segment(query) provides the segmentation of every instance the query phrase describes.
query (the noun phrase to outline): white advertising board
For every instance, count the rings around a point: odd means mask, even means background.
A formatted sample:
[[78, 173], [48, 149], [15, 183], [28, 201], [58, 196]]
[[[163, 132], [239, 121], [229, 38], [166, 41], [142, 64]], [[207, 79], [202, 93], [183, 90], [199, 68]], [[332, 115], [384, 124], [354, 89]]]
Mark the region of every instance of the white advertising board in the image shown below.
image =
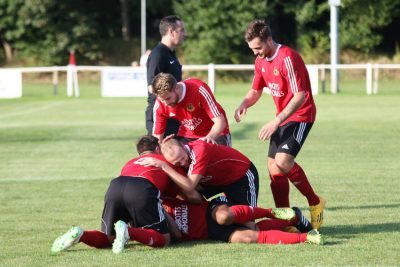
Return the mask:
[[101, 73], [101, 95], [104, 97], [143, 97], [148, 95], [147, 85], [146, 68], [144, 67], [111, 67], [107, 68], [104, 68]]
[[22, 74], [20, 70], [4, 69], [0, 69], [0, 98], [18, 98], [22, 96]]
[[319, 90], [319, 86], [318, 67], [315, 65], [306, 65], [309, 75], [311, 85], [312, 93], [313, 95], [317, 95]]

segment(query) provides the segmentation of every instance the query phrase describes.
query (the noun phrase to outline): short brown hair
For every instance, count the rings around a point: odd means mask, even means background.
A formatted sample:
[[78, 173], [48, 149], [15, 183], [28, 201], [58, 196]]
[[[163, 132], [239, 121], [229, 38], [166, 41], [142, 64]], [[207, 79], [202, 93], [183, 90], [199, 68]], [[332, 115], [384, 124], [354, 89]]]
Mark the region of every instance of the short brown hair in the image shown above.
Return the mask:
[[168, 29], [171, 28], [174, 30], [178, 27], [178, 21], [182, 21], [180, 18], [174, 15], [169, 15], [171, 16], [167, 16], [161, 19], [159, 26], [159, 31], [161, 35], [161, 36], [165, 36], [168, 32]]
[[148, 135], [144, 135], [146, 136], [142, 136], [138, 141], [136, 145], [136, 148], [139, 155], [146, 151], [155, 152], [158, 146], [159, 146], [158, 139], [158, 138]]
[[266, 41], [268, 37], [272, 36], [271, 30], [268, 24], [263, 20], [258, 19], [253, 21], [248, 25], [248, 26], [245, 33], [245, 38], [246, 42], [249, 42], [256, 38], [260, 38], [261, 41]]
[[152, 86], [153, 94], [158, 95], [159, 95], [163, 94], [167, 92], [171, 92], [176, 86], [177, 82], [173, 75], [172, 75], [168, 73], [163, 73], [161, 72], [155, 76], [152, 82]]

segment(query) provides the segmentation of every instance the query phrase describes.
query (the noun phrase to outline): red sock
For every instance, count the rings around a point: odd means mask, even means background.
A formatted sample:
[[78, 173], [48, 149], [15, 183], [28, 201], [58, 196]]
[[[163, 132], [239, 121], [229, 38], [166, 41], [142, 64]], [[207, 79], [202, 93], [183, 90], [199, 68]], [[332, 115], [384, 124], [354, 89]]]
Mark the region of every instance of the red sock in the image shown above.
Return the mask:
[[258, 207], [254, 207], [245, 205], [235, 205], [230, 207], [230, 209], [234, 215], [234, 223], [244, 223], [249, 221], [253, 221], [256, 219], [263, 218], [265, 217], [272, 218], [274, 217], [272, 213], [271, 214], [271, 209], [266, 209]]
[[259, 230], [282, 230], [287, 227], [293, 225], [291, 221], [275, 219], [266, 219], [268, 220], [263, 220], [256, 223], [257, 227], [258, 225]]
[[146, 245], [153, 247], [161, 247], [165, 246], [166, 242], [165, 237], [160, 233], [152, 229], [134, 228], [128, 227], [128, 231], [130, 238], [130, 240], [134, 240]]
[[107, 235], [102, 232], [95, 230], [87, 230], [89, 231], [84, 231], [84, 232], [80, 239], [80, 242], [84, 243], [89, 246], [97, 248], [104, 248], [109, 247], [113, 244], [109, 241]]
[[298, 190], [306, 197], [308, 202], [310, 206], [313, 205], [317, 205], [320, 201], [318, 197], [313, 190], [308, 180], [306, 175], [301, 167], [296, 163], [294, 165], [287, 175], [289, 180], [293, 183]]
[[289, 202], [289, 183], [287, 178], [285, 174], [273, 174], [275, 175], [270, 175], [271, 183], [272, 184], [270, 184], [275, 204], [276, 207], [290, 207]]
[[258, 243], [263, 244], [289, 244], [304, 243], [306, 240], [307, 233], [300, 234], [294, 233], [289, 233], [276, 230], [270, 230], [268, 231], [259, 231], [258, 240], [257, 244]]

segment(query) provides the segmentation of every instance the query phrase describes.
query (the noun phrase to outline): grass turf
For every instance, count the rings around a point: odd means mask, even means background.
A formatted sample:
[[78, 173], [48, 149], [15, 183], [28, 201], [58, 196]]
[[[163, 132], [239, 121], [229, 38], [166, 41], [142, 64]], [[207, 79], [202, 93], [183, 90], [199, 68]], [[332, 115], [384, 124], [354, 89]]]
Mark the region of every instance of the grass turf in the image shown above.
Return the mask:
[[[98, 85], [81, 84], [81, 99], [76, 99], [50, 95], [48, 90], [37, 84], [26, 86], [26, 97], [14, 100], [0, 100], [0, 221], [0, 266], [181, 266], [314, 265], [332, 266], [343, 265], [397, 265], [400, 261], [398, 254], [400, 233], [399, 219], [400, 197], [398, 138], [400, 130], [400, 97], [395, 85], [389, 84], [381, 89], [379, 95], [367, 96], [361, 83], [343, 85], [342, 93], [337, 95], [322, 94], [315, 97], [318, 111], [316, 122], [298, 158], [317, 193], [323, 195], [328, 201], [324, 224], [321, 230], [326, 242], [326, 246], [296, 245], [284, 245], [230, 244], [211, 242], [194, 242], [175, 245], [165, 249], [152, 249], [136, 243], [129, 245], [123, 254], [115, 255], [109, 250], [98, 250], [79, 244], [67, 251], [56, 255], [50, 255], [50, 247], [54, 239], [74, 225], [79, 225], [86, 229], [99, 229], [103, 198], [111, 178], [117, 176], [124, 163], [136, 154], [134, 147], [135, 140], [144, 133], [144, 110], [146, 102], [144, 98], [99, 98]], [[233, 122], [233, 113], [242, 98], [249, 84], [217, 84], [217, 98], [224, 107], [229, 117], [233, 139], [233, 146], [249, 156], [258, 168], [260, 175], [260, 189], [259, 206], [273, 207], [265, 164], [267, 144], [257, 140], [256, 136], [262, 124], [273, 117], [274, 109], [272, 101], [267, 94], [250, 110], [241, 124]], [[291, 203], [300, 207], [308, 218], [307, 202], [292, 186], [291, 191]]]

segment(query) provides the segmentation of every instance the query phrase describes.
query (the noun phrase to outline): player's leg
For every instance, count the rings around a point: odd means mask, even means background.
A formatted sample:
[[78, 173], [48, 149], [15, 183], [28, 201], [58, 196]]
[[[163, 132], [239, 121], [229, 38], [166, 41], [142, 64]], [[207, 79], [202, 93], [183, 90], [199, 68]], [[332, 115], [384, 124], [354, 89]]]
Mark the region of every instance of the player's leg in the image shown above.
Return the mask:
[[320, 234], [314, 230], [309, 233], [289, 233], [277, 230], [262, 231], [258, 231], [246, 229], [238, 229], [232, 233], [230, 237], [229, 242], [234, 243], [247, 243], [270, 244], [294, 244], [303, 243], [322, 244], [322, 242]]
[[232, 147], [231, 135], [229, 133], [225, 135], [222, 135], [216, 138], [215, 140], [217, 144], [224, 145], [230, 147]]
[[302, 213], [299, 208], [295, 207], [291, 209], [294, 213], [295, 215], [291, 220], [273, 219], [262, 220], [256, 223], [259, 230], [279, 230], [286, 231], [291, 230], [291, 232], [297, 232], [306, 233], [312, 230], [311, 224], [307, 219]]
[[316, 195], [303, 169], [295, 162], [295, 158], [300, 151], [312, 127], [313, 123], [295, 122], [291, 122], [284, 126], [281, 144], [278, 147], [275, 159], [276, 165], [286, 173], [288, 178], [299, 191], [306, 197], [310, 207], [313, 228], [318, 229], [323, 221], [323, 211], [326, 201]]
[[286, 174], [276, 165], [275, 158], [276, 154], [278, 150], [278, 147], [281, 142], [281, 135], [282, 127], [279, 127], [277, 131], [271, 136], [268, 153], [267, 165], [270, 179], [270, 186], [276, 207], [290, 207], [289, 198], [289, 182]]
[[97, 248], [106, 248], [111, 246], [114, 237], [108, 236], [103, 232], [96, 230], [84, 230], [78, 226], [74, 226], [68, 231], [64, 234], [58, 237], [54, 242], [51, 249], [53, 253], [59, 252], [67, 249], [71, 247], [76, 244], [81, 242], [89, 246]]
[[117, 222], [115, 225], [116, 238], [113, 245], [113, 251], [116, 253], [121, 253], [124, 249], [125, 243], [129, 240], [134, 240], [146, 245], [154, 247], [162, 247], [168, 245], [170, 241], [170, 237], [169, 233], [167, 220], [161, 203], [159, 190], [151, 183], [143, 178], [130, 177], [123, 192], [124, 205], [127, 209], [132, 219], [133, 227], [128, 227], [127, 223], [122, 221]]
[[314, 230], [307, 233], [289, 233], [277, 230], [271, 230], [267, 231], [259, 231], [258, 236], [257, 243], [262, 244], [294, 244], [303, 243], [322, 244], [321, 236], [318, 232]]
[[267, 209], [259, 207], [254, 207], [246, 205], [234, 205], [229, 207], [228, 205], [218, 205], [213, 211], [212, 215], [216, 222], [221, 225], [229, 225], [233, 223], [244, 223], [258, 219], [263, 218], [278, 218], [286, 220], [290, 220], [295, 217], [295, 213], [292, 209], [288, 208], [271, 208]]

